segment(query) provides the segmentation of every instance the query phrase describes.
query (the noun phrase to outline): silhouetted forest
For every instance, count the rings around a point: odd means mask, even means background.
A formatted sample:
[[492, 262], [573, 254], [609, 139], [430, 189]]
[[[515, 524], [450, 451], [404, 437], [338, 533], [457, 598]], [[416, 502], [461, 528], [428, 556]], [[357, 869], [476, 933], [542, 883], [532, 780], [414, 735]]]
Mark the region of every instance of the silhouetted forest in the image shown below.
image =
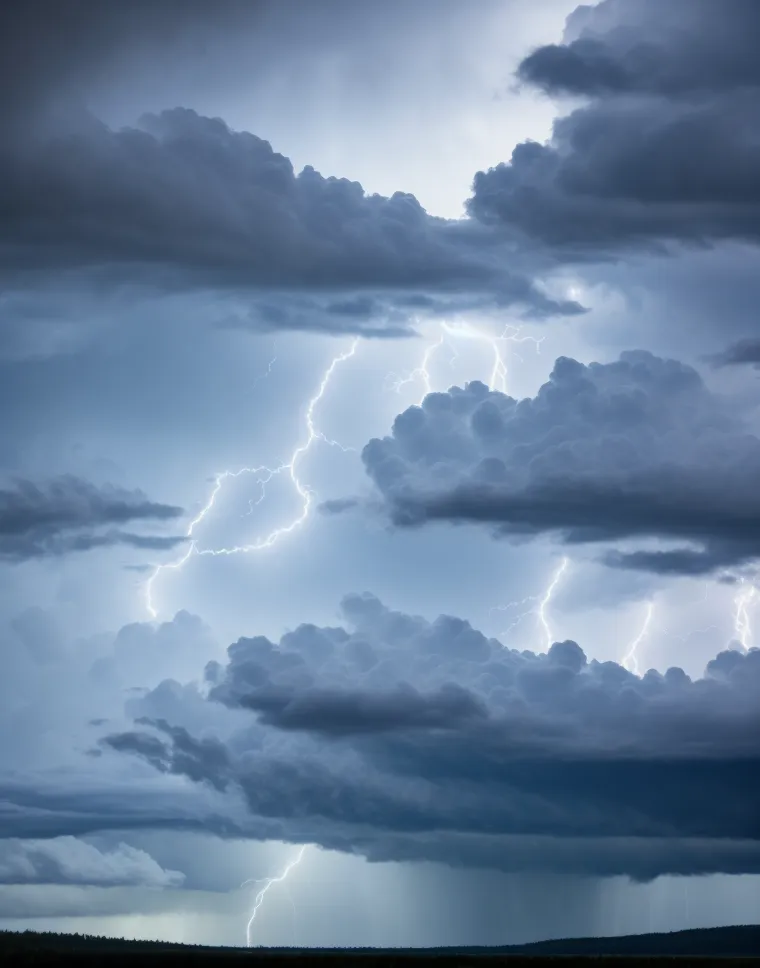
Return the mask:
[[436, 968], [462, 968], [485, 957], [507, 961], [510, 966], [551, 964], [568, 966], [573, 964], [618, 965], [622, 955], [627, 966], [645, 966], [681, 958], [691, 963], [696, 958], [711, 959], [712, 963], [726, 963], [738, 957], [760, 964], [760, 929], [760, 925], [683, 931], [666, 934], [652, 934], [605, 938], [562, 939], [517, 946], [422, 949], [358, 949], [218, 948], [161, 942], [133, 941], [84, 935], [28, 932], [0, 932], [0, 962], [9, 965], [41, 965], [69, 963], [77, 965], [103, 964], [106, 957], [108, 968], [139, 964], [140, 968], [155, 964], [193, 964], [202, 961], [206, 966], [215, 960], [254, 959], [258, 968], [270, 966], [320, 964], [338, 961], [345, 967], [357, 961], [365, 968], [375, 965], [395, 968], [424, 960], [435, 960]]

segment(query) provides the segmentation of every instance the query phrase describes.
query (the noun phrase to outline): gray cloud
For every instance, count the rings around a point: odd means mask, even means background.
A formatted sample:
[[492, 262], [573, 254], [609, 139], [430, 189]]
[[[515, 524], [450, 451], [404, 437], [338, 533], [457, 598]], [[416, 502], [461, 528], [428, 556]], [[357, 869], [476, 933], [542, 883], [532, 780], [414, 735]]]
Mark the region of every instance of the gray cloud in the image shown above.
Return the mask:
[[760, 340], [748, 338], [736, 342], [728, 347], [722, 352], [711, 357], [710, 361], [717, 367], [749, 364], [755, 367], [760, 367]]
[[16, 561], [121, 544], [143, 549], [163, 549], [175, 546], [184, 538], [140, 535], [122, 531], [119, 526], [136, 522], [163, 522], [175, 520], [183, 513], [181, 508], [152, 502], [139, 491], [129, 491], [115, 487], [97, 487], [76, 477], [68, 476], [40, 485], [22, 479], [0, 490], [0, 558]]
[[[519, 307], [531, 318], [581, 312], [577, 302], [549, 298], [514, 250], [477, 221], [434, 219], [411, 194], [367, 195], [356, 181], [322, 176], [308, 166], [297, 174], [290, 161], [262, 139], [181, 107], [146, 116], [134, 127], [110, 128], [84, 109], [119, 76], [197, 64], [194, 47], [204, 50], [203, 68], [214, 76], [228, 52], [265, 80], [270, 70], [287, 71], [287, 61], [271, 56], [272, 43], [297, 61], [300, 49], [330, 51], [377, 23], [376, 5], [333, 0], [316, 15], [311, 4], [295, 0], [299, 14], [284, 18], [272, 0], [222, 0], [211, 17], [206, 4], [168, 0], [126, 6], [35, 0], [23, 9], [0, 11], [1, 124], [4, 135], [0, 158], [1, 255], [8, 304], [0, 348], [5, 355], [43, 354], [75, 347], [83, 324], [80, 304], [69, 314], [61, 306], [91, 293], [119, 293], [133, 300], [181, 291], [211, 290], [220, 301], [211, 318], [221, 325], [258, 331], [310, 331], [396, 337], [411, 333], [414, 315], [465, 311], [482, 305]], [[406, 5], [396, 3], [387, 14], [407, 26], [422, 24], [432, 5], [420, 2], [411, 15]], [[456, 5], [438, 1], [435, 16], [450, 16]]]
[[170, 725], [164, 720], [153, 721], [147, 717], [138, 717], [137, 724], [155, 727], [168, 737], [168, 743], [152, 735], [141, 732], [124, 733], [108, 737], [104, 743], [119, 752], [129, 752], [139, 755], [161, 772], [185, 776], [197, 781], [208, 781], [216, 790], [225, 790], [229, 783], [227, 775], [229, 762], [227, 751], [221, 743], [211, 738], [196, 740], [183, 727]]
[[[164, 722], [145, 723], [150, 729], [106, 736], [105, 747], [133, 753], [165, 772], [177, 772], [218, 790], [240, 790], [248, 804], [251, 829], [264, 822], [280, 824], [280, 837], [362, 852], [372, 859], [422, 859], [516, 869], [567, 870], [648, 878], [661, 873], [756, 869], [760, 788], [756, 779], [760, 651], [724, 652], [708, 665], [704, 678], [693, 681], [679, 669], [637, 677], [613, 662], [589, 661], [575, 642], [555, 643], [545, 656], [509, 650], [459, 619], [443, 616], [433, 622], [391, 611], [370, 595], [353, 595], [343, 601], [344, 627], [301, 626], [275, 644], [263, 637], [240, 640], [228, 649], [228, 663], [209, 666], [210, 704], [260, 711], [256, 718], [224, 735], [207, 727], [202, 742]], [[751, 846], [742, 855], [738, 842]]]
[[185, 877], [177, 871], [165, 870], [145, 851], [122, 843], [110, 850], [101, 850], [88, 842], [70, 836], [46, 840], [0, 840], [0, 884], [72, 884], [108, 887], [120, 886], [179, 887]]
[[369, 441], [363, 452], [364, 464], [399, 526], [417, 526], [429, 521], [478, 522], [494, 526], [498, 534], [520, 536], [555, 533], [568, 543], [610, 542], [634, 538], [660, 538], [686, 543], [686, 547], [630, 554], [620, 551], [607, 559], [611, 564], [665, 572], [702, 573], [760, 556], [759, 505], [754, 482], [760, 470], [760, 441], [710, 392], [694, 369], [641, 351], [624, 353], [617, 363], [584, 365], [566, 358], [558, 359], [549, 380], [532, 399], [517, 401], [477, 383], [428, 396], [420, 407], [412, 407], [395, 419], [391, 437]]
[[[273, 151], [269, 143], [249, 133], [231, 131], [221, 119], [204, 118], [190, 110], [179, 108], [143, 118], [140, 127], [113, 131], [91, 118], [83, 118], [73, 130], [5, 148], [0, 154], [0, 203], [5, 214], [0, 243], [14, 286], [34, 284], [40, 272], [87, 270], [89, 285], [103, 286], [116, 281], [168, 290], [205, 288], [267, 293], [262, 302], [239, 317], [228, 313], [224, 323], [276, 328], [368, 331], [396, 336], [408, 330], [407, 317], [392, 306], [394, 293], [413, 294], [428, 289], [455, 297], [464, 293], [506, 304], [522, 304], [535, 315], [581, 312], [577, 303], [552, 301], [522, 273], [507, 269], [508, 255], [489, 230], [472, 221], [449, 221], [429, 216], [413, 196], [398, 192], [390, 198], [365, 194], [358, 182], [324, 177], [308, 166], [297, 175], [289, 159]], [[362, 300], [339, 295], [370, 289]]]
[[[348, 690], [301, 690], [263, 689], [246, 694], [238, 700], [241, 707], [260, 713], [260, 722], [279, 729], [312, 732], [336, 737], [401, 730], [457, 728], [463, 721], [485, 716], [486, 710], [470, 693], [451, 683], [428, 695], [422, 695], [409, 686], [402, 686], [377, 695]], [[218, 699], [221, 693], [214, 691], [211, 696]]]
[[342, 514], [356, 509], [359, 505], [359, 499], [351, 497], [331, 499], [322, 502], [317, 506], [320, 513], [327, 515], [333, 515]]
[[556, 121], [549, 144], [523, 143], [515, 149], [510, 162], [477, 174], [467, 210], [484, 224], [497, 225], [560, 250], [563, 257], [603, 256], [624, 245], [650, 247], [673, 241], [699, 245], [726, 238], [758, 242], [758, 99], [760, 95], [760, 74], [754, 52], [760, 34], [760, 16], [752, 0], [729, 0], [725, 3], [678, 1], [667, 5], [631, 0], [608, 0], [593, 8], [578, 8], [565, 44], [540, 48], [523, 60], [517, 75], [549, 92], [587, 95], [591, 102]]
[[553, 94], [596, 96], [603, 94], [652, 94], [675, 96], [707, 94], [721, 90], [734, 91], [738, 88], [760, 86], [760, 67], [755, 56], [754, 45], [760, 26], [760, 12], [752, 0], [676, 0], [665, 5], [653, 0], [604, 0], [596, 5], [580, 7], [569, 17], [563, 45], [545, 45], [524, 58], [518, 70], [520, 79]]

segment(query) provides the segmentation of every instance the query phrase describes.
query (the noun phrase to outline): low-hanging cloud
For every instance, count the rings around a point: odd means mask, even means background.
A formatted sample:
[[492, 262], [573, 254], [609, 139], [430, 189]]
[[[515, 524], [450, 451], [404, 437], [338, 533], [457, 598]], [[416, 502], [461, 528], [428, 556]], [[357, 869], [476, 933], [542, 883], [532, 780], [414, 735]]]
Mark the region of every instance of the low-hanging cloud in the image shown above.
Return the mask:
[[18, 561], [118, 545], [124, 545], [140, 549], [165, 549], [173, 547], [185, 539], [179, 537], [137, 534], [122, 530], [124, 526], [136, 523], [157, 523], [174, 521], [183, 513], [181, 508], [150, 501], [141, 491], [130, 491], [117, 487], [98, 487], [75, 476], [65, 476], [40, 485], [26, 480], [18, 480], [0, 490], [0, 559]]
[[46, 840], [22, 840], [14, 839], [0, 840], [0, 884], [71, 884], [106, 887], [133, 886], [160, 888], [181, 886], [185, 877], [179, 872], [163, 869], [146, 851], [121, 843], [110, 849], [101, 849], [86, 841], [69, 836]]
[[396, 418], [391, 436], [370, 441], [363, 450], [363, 462], [398, 527], [413, 527], [432, 521], [471, 522], [492, 526], [498, 535], [526, 537], [553, 532], [568, 543], [620, 542], [630, 539], [658, 538], [679, 543], [678, 549], [615, 550], [607, 555], [609, 565], [672, 573], [699, 574], [743, 563], [760, 555], [760, 502], [755, 484], [760, 468], [760, 440], [707, 388], [694, 368], [641, 351], [624, 353], [616, 363], [587, 365], [562, 357], [535, 397], [517, 401], [478, 382], [427, 396], [420, 407], [412, 407]]
[[613, 662], [589, 661], [574, 641], [556, 643], [543, 655], [510, 650], [455, 617], [442, 616], [433, 622], [390, 610], [370, 594], [345, 597], [342, 627], [301, 626], [275, 643], [263, 637], [240, 640], [228, 649], [228, 663], [208, 666], [209, 706], [252, 718], [231, 731], [206, 725], [201, 737], [160, 717], [141, 718], [133, 730], [105, 736], [103, 748], [136, 755], [162, 772], [188, 777], [211, 793], [242, 794], [250, 817], [237, 823], [252, 835], [275, 824], [281, 838], [363, 853], [372, 860], [424, 860], [516, 870], [533, 869], [651, 877], [663, 874], [760, 869], [759, 786], [756, 780], [760, 651], [723, 652], [693, 682], [680, 668], [638, 677]]

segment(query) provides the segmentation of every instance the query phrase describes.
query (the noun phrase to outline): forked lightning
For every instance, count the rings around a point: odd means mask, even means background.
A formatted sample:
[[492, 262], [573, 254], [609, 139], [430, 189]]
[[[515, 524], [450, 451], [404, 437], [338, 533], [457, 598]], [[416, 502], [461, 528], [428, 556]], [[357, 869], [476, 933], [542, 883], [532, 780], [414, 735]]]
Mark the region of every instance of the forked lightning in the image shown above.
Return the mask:
[[246, 928], [246, 939], [248, 948], [252, 946], [252, 930], [258, 912], [262, 905], [266, 895], [273, 885], [281, 883], [285, 880], [292, 869], [300, 863], [303, 858], [304, 853], [308, 845], [304, 844], [299, 849], [294, 859], [286, 866], [281, 874], [275, 877], [265, 879], [264, 885], [255, 896], [254, 903]]
[[[301, 527], [307, 519], [311, 510], [313, 494], [298, 476], [298, 466], [300, 461], [317, 440], [347, 450], [317, 429], [314, 422], [315, 407], [323, 398], [335, 370], [341, 364], [355, 355], [359, 342], [358, 338], [353, 340], [350, 348], [334, 358], [325, 372], [316, 393], [309, 402], [305, 416], [307, 432], [306, 440], [294, 450], [288, 462], [272, 468], [266, 466], [246, 467], [234, 471], [226, 470], [216, 476], [214, 485], [205, 505], [189, 525], [186, 534], [189, 543], [186, 552], [175, 562], [159, 565], [154, 570], [145, 585], [145, 601], [148, 612], [154, 620], [158, 615], [153, 596], [155, 582], [164, 570], [180, 570], [192, 555], [209, 555], [214, 556], [256, 552], [272, 547], [282, 538]], [[252, 475], [263, 490], [273, 478], [287, 472], [301, 503], [300, 511], [290, 522], [275, 529], [265, 536], [249, 543], [219, 548], [199, 548], [195, 536], [195, 530], [215, 505], [216, 499], [226, 481], [245, 475]]]
[[537, 603], [534, 607], [527, 609], [518, 615], [509, 627], [500, 634], [503, 638], [527, 618], [533, 616], [543, 631], [544, 647], [547, 652], [555, 640], [549, 618], [549, 606], [558, 587], [570, 564], [569, 558], [564, 557], [553, 574], [543, 594], [529, 597], [519, 601], [496, 607], [493, 611], [508, 611], [531, 603]]

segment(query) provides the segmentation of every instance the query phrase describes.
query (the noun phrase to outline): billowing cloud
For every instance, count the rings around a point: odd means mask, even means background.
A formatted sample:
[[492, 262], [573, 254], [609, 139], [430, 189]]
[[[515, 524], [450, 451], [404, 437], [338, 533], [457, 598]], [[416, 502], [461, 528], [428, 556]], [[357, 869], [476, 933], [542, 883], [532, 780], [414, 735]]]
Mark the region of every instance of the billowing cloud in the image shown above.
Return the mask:
[[133, 730], [105, 736], [103, 749], [133, 754], [163, 772], [187, 777], [212, 793], [241, 791], [250, 816], [237, 827], [252, 833], [274, 823], [282, 838], [362, 853], [373, 859], [423, 859], [456, 864], [484, 864], [509, 870], [538, 869], [650, 877], [660, 873], [760, 868], [757, 821], [760, 793], [757, 781], [760, 651], [722, 653], [708, 665], [703, 679], [692, 681], [680, 668], [637, 677], [615, 663], [590, 661], [574, 641], [555, 643], [546, 655], [512, 651], [455, 617], [442, 616], [433, 622], [392, 611], [368, 594], [348, 596], [343, 602], [343, 627], [301, 626], [276, 643], [259, 636], [230, 645], [227, 664], [208, 665], [209, 705], [250, 712], [250, 721], [233, 729], [205, 725], [202, 736], [158, 718], [138, 722]]
[[396, 418], [391, 436], [370, 441], [362, 452], [365, 466], [399, 526], [417, 526], [429, 521], [476, 522], [493, 526], [500, 535], [524, 536], [553, 533], [569, 543], [615, 542], [636, 538], [659, 538], [679, 542], [680, 548], [611, 553], [607, 561], [618, 566], [694, 574], [739, 563], [760, 555], [760, 503], [754, 483], [760, 470], [760, 440], [707, 389], [697, 371], [685, 365], [640, 351], [624, 353], [616, 363], [586, 365], [561, 357], [535, 397], [519, 401], [477, 383], [428, 395], [420, 407], [412, 407]]
[[[459, 6], [448, 0], [420, 0], [413, 11], [397, 0], [385, 5], [380, 19], [375, 4], [332, 0], [317, 11], [305, 0], [295, 0], [289, 17], [274, 0], [221, 0], [213, 10], [195, 0], [161, 0], [124, 5], [37, 1], [0, 11], [0, 203], [3, 213], [0, 243], [4, 297], [0, 310], [0, 356], [44, 356], [76, 348], [84, 334], [96, 328], [108, 295], [135, 304], [186, 291], [209, 293], [208, 322], [255, 331], [300, 331], [394, 337], [411, 334], [416, 316], [509, 305], [536, 318], [582, 311], [575, 301], [550, 297], [518, 254], [478, 221], [434, 219], [409, 192], [368, 195], [357, 181], [321, 175], [308, 165], [299, 172], [263, 138], [181, 107], [146, 115], [129, 127], [109, 126], [87, 109], [123, 78], [187, 72], [190, 100], [201, 69], [212, 79], [240, 61], [255, 100], [275, 76], [303, 69], [302, 52], [330, 64], [357, 36], [384, 36], [426, 32], [429, 15], [450, 19]], [[90, 319], [82, 310], [95, 292], [99, 296]], [[372, 52], [385, 71], [388, 60], [370, 45]]]
[[21, 479], [0, 489], [0, 559], [17, 561], [121, 544], [141, 549], [164, 549], [173, 547], [184, 538], [137, 534], [121, 530], [123, 526], [143, 522], [157, 523], [176, 520], [182, 513], [182, 508], [153, 502], [139, 491], [129, 491], [116, 487], [98, 487], [71, 475], [40, 485]]
[[664, 6], [655, 0], [604, 0], [598, 4], [579, 7], [568, 17], [564, 44], [543, 46], [524, 58], [518, 72], [520, 78], [550, 93], [590, 96], [605, 94], [652, 94], [676, 96], [760, 86], [760, 70], [754, 50], [754, 43], [760, 27], [760, 12], [752, 0], [676, 0]]
[[180, 872], [165, 870], [146, 852], [121, 842], [113, 848], [102, 850], [90, 843], [70, 836], [47, 840], [0, 840], [0, 884], [70, 884], [109, 887], [119, 886], [174, 887], [180, 886], [185, 878]]
[[695, 245], [723, 239], [758, 241], [760, 237], [758, 155], [760, 72], [754, 52], [760, 33], [760, 12], [752, 0], [657, 3], [653, 0], [606, 0], [594, 7], [580, 7], [569, 20], [565, 44], [538, 48], [523, 61], [517, 74], [524, 81], [550, 93], [585, 96], [589, 102], [556, 121], [549, 144], [523, 143], [515, 149], [510, 162], [477, 174], [468, 208], [474, 218], [562, 250], [563, 256], [606, 255], [622, 246], [652, 246], [674, 241]]
[[179, 108], [143, 118], [140, 127], [114, 131], [92, 118], [80, 119], [75, 128], [4, 148], [0, 155], [0, 203], [5, 214], [0, 240], [5, 265], [17, 287], [43, 273], [77, 269], [96, 274], [95, 284], [117, 281], [169, 291], [186, 288], [267, 294], [245, 313], [226, 312], [223, 322], [269, 329], [355, 330], [396, 335], [409, 329], [406, 299], [430, 291], [453, 297], [523, 305], [534, 314], [579, 313], [578, 303], [552, 301], [523, 272], [508, 269], [508, 254], [489, 230], [471, 220], [449, 221], [429, 216], [413, 196], [399, 191], [390, 198], [366, 194], [358, 182], [323, 176], [308, 166], [297, 174], [290, 161], [252, 133], [231, 131], [222, 120], [202, 117], [190, 110]]

